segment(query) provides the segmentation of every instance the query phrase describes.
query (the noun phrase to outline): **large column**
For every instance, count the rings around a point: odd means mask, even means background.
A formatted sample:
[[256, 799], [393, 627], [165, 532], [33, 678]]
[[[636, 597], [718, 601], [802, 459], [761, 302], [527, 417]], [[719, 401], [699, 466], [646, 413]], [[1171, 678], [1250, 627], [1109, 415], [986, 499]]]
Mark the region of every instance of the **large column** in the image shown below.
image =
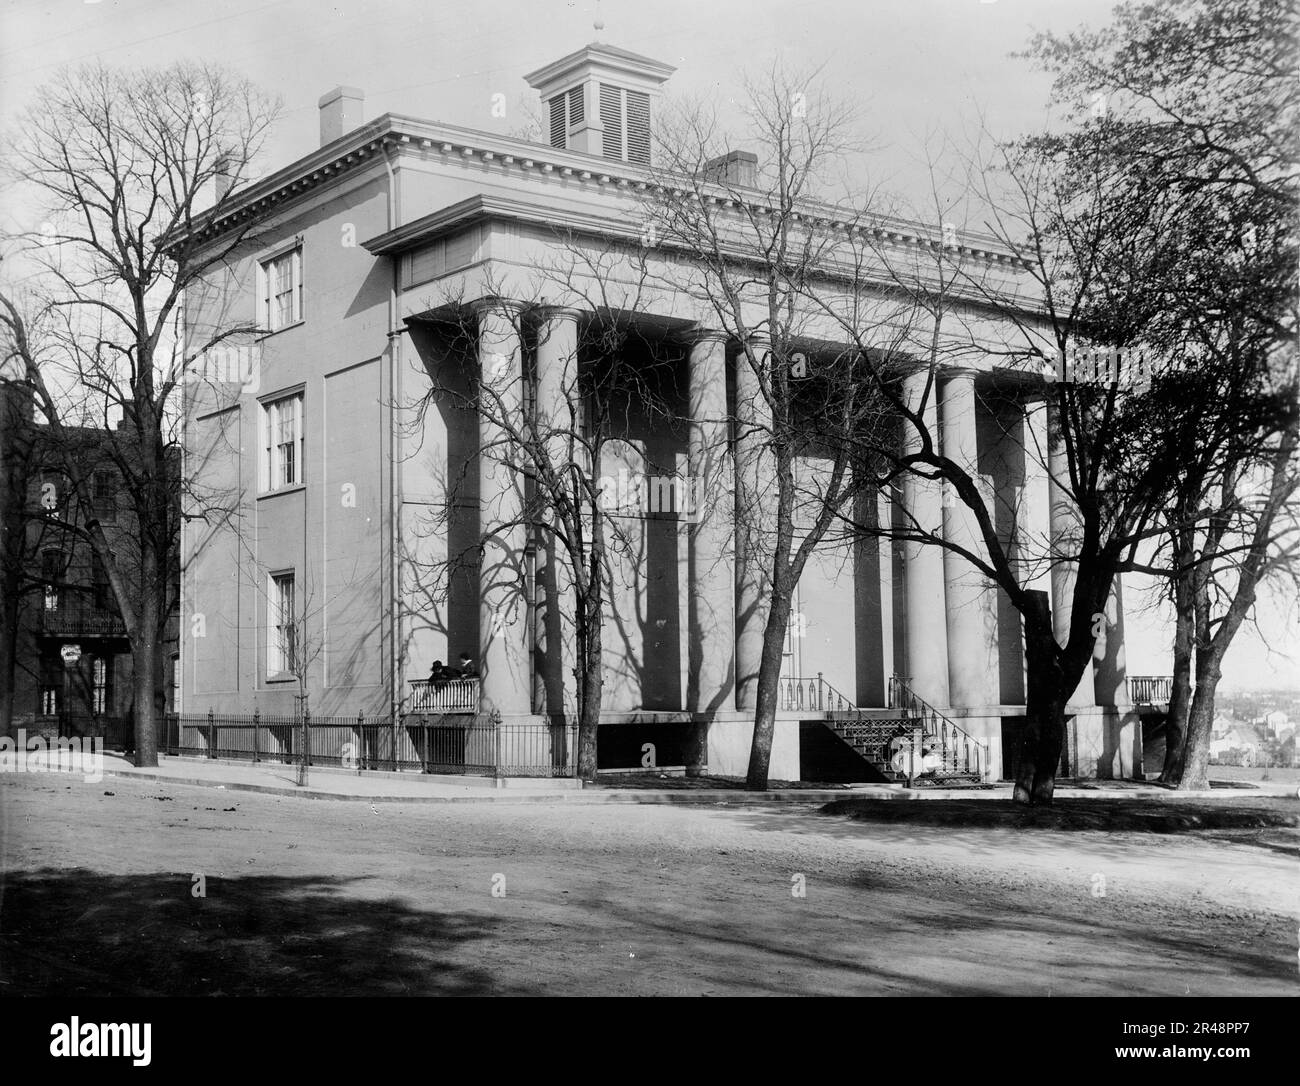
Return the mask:
[[690, 348], [688, 406], [690, 422], [688, 453], [691, 484], [699, 498], [696, 518], [689, 528], [689, 562], [690, 584], [688, 626], [689, 648], [688, 659], [687, 708], [693, 712], [734, 710], [734, 678], [733, 503], [732, 470], [727, 448], [728, 435], [726, 391], [725, 335], [705, 330]]
[[1120, 575], [1116, 575], [1107, 602], [1104, 624], [1094, 646], [1093, 664], [1095, 701], [1097, 705], [1128, 709], [1132, 704], [1127, 685], [1122, 583]]
[[[1065, 646], [1069, 639], [1077, 563], [1072, 556], [1077, 554], [1081, 530], [1079, 511], [1071, 493], [1068, 456], [1061, 435], [1056, 402], [1048, 397], [1048, 435], [1050, 446], [1048, 457], [1051, 549], [1051, 593], [1054, 634], [1059, 645]], [[1095, 705], [1093, 684], [1086, 671], [1068, 702], [1069, 708]]]
[[[757, 706], [757, 690], [764, 635], [772, 594], [771, 534], [776, 520], [772, 509], [776, 479], [770, 450], [771, 410], [750, 360], [743, 351], [736, 359], [735, 527], [736, 565], [736, 662], [735, 704], [738, 710], [754, 710]], [[756, 361], [765, 365], [768, 346], [757, 340], [750, 346]]]
[[[1027, 589], [1046, 592], [1051, 600], [1051, 569], [1050, 502], [1048, 472], [1048, 425], [1046, 400], [1041, 393], [1031, 391], [1026, 398], [1021, 419], [1020, 437], [1024, 458], [1024, 480], [1016, 515], [1016, 563], [1021, 581]], [[1022, 651], [1022, 665], [1026, 692], [1029, 683], [1027, 654]], [[1021, 619], [1022, 647], [1024, 623]]]
[[480, 389], [478, 477], [480, 546], [479, 669], [481, 676], [480, 710], [485, 713], [495, 710], [505, 717], [531, 714], [530, 645], [526, 565], [527, 532], [523, 520], [523, 478], [518, 469], [519, 450], [506, 437], [503, 419], [522, 420], [522, 383], [518, 309], [506, 301], [490, 299], [477, 306]]
[[[573, 565], [566, 546], [556, 539], [553, 503], [543, 498], [540, 504], [537, 629], [538, 665], [545, 711], [570, 715], [576, 712], [576, 634]], [[546, 307], [539, 312], [536, 355], [537, 379], [536, 425], [553, 472], [567, 472], [574, 457], [586, 461], [575, 431], [579, 423], [577, 377], [577, 311], [561, 307]]]
[[[988, 706], [999, 703], [993, 685], [998, 673], [996, 594], [986, 578], [965, 557], [945, 548], [943, 557], [948, 643], [950, 705], [964, 707]], [[976, 423], [975, 370], [955, 370], [948, 373], [940, 403], [943, 454], [966, 471], [981, 489], [985, 489], [979, 474]], [[948, 542], [959, 545], [977, 557], [987, 553], [974, 512], [954, 494], [943, 502], [944, 537]]]
[[[941, 547], [908, 541], [904, 545], [904, 569], [906, 658], [909, 682], [915, 693], [935, 706], [949, 705], [949, 670], [943, 554]], [[938, 483], [908, 473], [902, 479], [902, 500], [905, 525], [938, 535], [942, 529], [942, 492]], [[919, 413], [932, 442], [937, 446], [939, 435], [936, 405], [938, 390], [933, 383], [923, 406], [921, 400], [930, 376], [928, 369], [910, 373], [903, 381], [903, 397], [910, 410]], [[913, 426], [904, 422], [903, 452], [914, 453], [921, 447], [921, 436]]]

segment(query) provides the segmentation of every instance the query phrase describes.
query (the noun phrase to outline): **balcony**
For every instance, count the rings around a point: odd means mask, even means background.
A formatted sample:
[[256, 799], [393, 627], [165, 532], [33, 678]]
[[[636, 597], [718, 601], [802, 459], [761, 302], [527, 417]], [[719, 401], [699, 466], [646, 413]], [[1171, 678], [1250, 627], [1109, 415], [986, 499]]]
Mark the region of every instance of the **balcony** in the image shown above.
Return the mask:
[[406, 709], [406, 713], [475, 713], [478, 707], [479, 693], [479, 678], [470, 678], [435, 682], [428, 680], [414, 680], [409, 683], [411, 690]]
[[99, 606], [89, 597], [65, 591], [59, 594], [56, 608], [45, 607], [43, 599], [38, 621], [41, 634], [50, 637], [73, 638], [124, 638], [127, 634], [122, 618], [106, 608]]
[[1134, 706], [1167, 706], [1171, 696], [1172, 676], [1127, 676], [1130, 699]]

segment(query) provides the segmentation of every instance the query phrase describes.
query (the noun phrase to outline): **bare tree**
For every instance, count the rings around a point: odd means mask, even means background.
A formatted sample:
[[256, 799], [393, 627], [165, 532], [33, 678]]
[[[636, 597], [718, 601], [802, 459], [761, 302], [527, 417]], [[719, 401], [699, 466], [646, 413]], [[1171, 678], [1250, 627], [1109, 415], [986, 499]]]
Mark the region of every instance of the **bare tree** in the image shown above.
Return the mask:
[[0, 293], [0, 322], [9, 356], [17, 359], [56, 447], [61, 448], [69, 484], [89, 504], [90, 480], [65, 439], [72, 417], [92, 417], [107, 431], [104, 449], [132, 506], [139, 533], [138, 577], [130, 577], [102, 526], [92, 518], [83, 529], [104, 566], [123, 617], [132, 650], [137, 760], [141, 765], [157, 765], [155, 694], [162, 681], [161, 644], [169, 609], [166, 586], [176, 561], [180, 515], [172, 466], [180, 410], [174, 395], [215, 344], [256, 330], [243, 324], [221, 327], [187, 343], [180, 329], [184, 293], [247, 239], [239, 230], [215, 251], [187, 232], [215, 188], [218, 204], [230, 198], [228, 188], [247, 180], [277, 108], [246, 82], [213, 67], [179, 64], [163, 69], [122, 72], [97, 65], [66, 72], [44, 89], [23, 120], [10, 157], [16, 180], [38, 205], [43, 222], [20, 239], [37, 270], [27, 290]]
[[[662, 122], [655, 182], [644, 213], [661, 252], [686, 255], [656, 274], [662, 286], [690, 297], [704, 325], [740, 345], [732, 404], [692, 405], [695, 425], [713, 423], [728, 445], [702, 435], [696, 455], [735, 460], [736, 706], [756, 714], [746, 786], [767, 788], [782, 658], [795, 590], [815, 549], [834, 540], [848, 510], [875, 476], [849, 437], [880, 422], [884, 403], [863, 370], [873, 364], [858, 351], [819, 347], [819, 312], [806, 304], [809, 293], [839, 275], [843, 240], [869, 221], [869, 196], [832, 204], [826, 201], [845, 158], [860, 147], [852, 136], [853, 111], [817, 89], [814, 74], [789, 72], [775, 65], [763, 78], [746, 82], [747, 130], [737, 136], [723, 130], [712, 108], [686, 103]], [[871, 314], [879, 350], [887, 351], [909, 329], [916, 315], [910, 301], [883, 301]], [[736, 149], [754, 145], [761, 155]]]

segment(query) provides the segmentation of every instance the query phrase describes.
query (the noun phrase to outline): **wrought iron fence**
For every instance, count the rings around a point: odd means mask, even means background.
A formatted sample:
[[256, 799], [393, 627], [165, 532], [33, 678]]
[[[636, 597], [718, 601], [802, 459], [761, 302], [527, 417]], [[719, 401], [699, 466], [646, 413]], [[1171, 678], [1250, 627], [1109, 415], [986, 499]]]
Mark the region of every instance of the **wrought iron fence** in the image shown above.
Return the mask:
[[497, 776], [566, 777], [576, 774], [576, 724], [562, 722], [504, 723], [491, 717], [462, 714], [407, 715], [402, 717], [308, 717], [305, 725], [301, 716], [209, 715], [168, 715], [165, 748], [171, 754], [301, 765], [306, 734], [306, 764], [359, 770], [415, 771], [429, 773]]
[[27, 727], [29, 734], [35, 735], [91, 738], [100, 737], [104, 749], [115, 750], [134, 750], [134, 722], [130, 716], [107, 715], [96, 715], [78, 712], [62, 712], [57, 714], [37, 715]]

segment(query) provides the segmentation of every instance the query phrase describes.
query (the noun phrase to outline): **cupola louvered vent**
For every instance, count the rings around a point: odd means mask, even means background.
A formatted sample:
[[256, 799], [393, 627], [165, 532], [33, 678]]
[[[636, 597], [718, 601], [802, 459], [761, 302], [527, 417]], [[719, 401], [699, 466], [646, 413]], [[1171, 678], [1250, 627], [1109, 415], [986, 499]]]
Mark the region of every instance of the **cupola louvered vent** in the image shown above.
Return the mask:
[[651, 123], [652, 100], [674, 69], [660, 62], [609, 45], [593, 43], [524, 77], [541, 95], [549, 114], [549, 142], [555, 147], [648, 167], [652, 158]]

